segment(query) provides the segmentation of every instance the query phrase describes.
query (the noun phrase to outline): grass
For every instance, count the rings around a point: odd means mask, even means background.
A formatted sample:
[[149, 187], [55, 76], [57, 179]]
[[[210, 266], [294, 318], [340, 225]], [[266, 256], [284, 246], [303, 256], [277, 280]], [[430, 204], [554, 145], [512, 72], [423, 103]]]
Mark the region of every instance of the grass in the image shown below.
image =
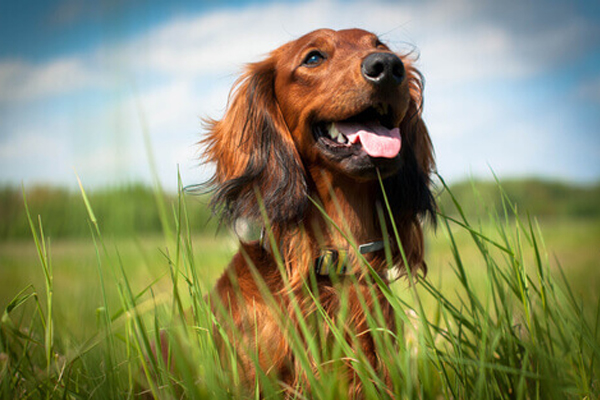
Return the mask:
[[[164, 237], [156, 235], [137, 239], [129, 238], [107, 239], [108, 254], [101, 255], [99, 262], [93, 240], [78, 238], [67, 238], [50, 242], [55, 292], [54, 295], [58, 318], [62, 325], [69, 327], [70, 334], [81, 340], [89, 336], [97, 328], [95, 310], [102, 305], [101, 289], [97, 271], [97, 263], [108, 266], [118, 256], [126, 269], [127, 277], [136, 293], [158, 279], [153, 287], [156, 292], [168, 292], [171, 284], [168, 274], [168, 259], [164, 256], [165, 242]], [[40, 270], [37, 252], [32, 241], [18, 240], [10, 240], [0, 243], [0, 287], [0, 305], [8, 304], [18, 290], [31, 284], [35, 288], [44, 288], [44, 277]], [[228, 262], [235, 251], [236, 242], [231, 238], [223, 236], [195, 235], [192, 239], [199, 272], [202, 276], [203, 289], [209, 289]], [[109, 303], [113, 307], [120, 303], [117, 287], [111, 283], [105, 286]]]
[[[600, 231], [598, 220], [536, 220], [518, 213], [499, 190], [500, 213], [487, 209], [475, 218], [465, 215], [460, 202], [445, 204], [437, 232], [429, 232], [428, 253], [429, 275], [412, 289], [404, 280], [392, 285], [389, 295], [403, 329], [397, 332], [382, 331], [376, 307], [369, 318], [383, 361], [392, 374], [392, 394], [383, 390], [380, 375], [364, 361], [364, 355], [348, 344], [346, 327], [318, 311], [313, 319], [301, 322], [301, 332], [288, 331], [296, 355], [307, 372], [305, 393], [310, 398], [341, 399], [345, 386], [339, 376], [346, 362], [354, 364], [369, 398], [545, 399], [600, 398], [600, 342], [597, 250]], [[3, 315], [0, 324], [0, 398], [126, 398], [148, 393], [159, 398], [252, 398], [259, 392], [248, 393], [240, 386], [241, 374], [236, 368], [234, 346], [226, 346], [233, 338], [223, 335], [225, 322], [215, 320], [204, 296], [235, 251], [235, 243], [230, 237], [192, 234], [185, 198], [171, 199], [171, 211], [161, 210], [160, 215], [169, 215], [170, 234], [135, 239], [105, 237], [96, 222], [93, 200], [87, 208], [90, 238], [50, 241], [44, 234], [44, 224], [30, 215], [31, 227], [37, 238], [33, 241], [11, 240], [0, 243], [0, 251]], [[151, 351], [161, 329], [169, 338], [173, 364], [167, 365]], [[269, 374], [258, 374], [257, 384], [265, 398], [282, 398], [280, 388]], [[313, 325], [329, 327], [333, 335], [325, 346]]]

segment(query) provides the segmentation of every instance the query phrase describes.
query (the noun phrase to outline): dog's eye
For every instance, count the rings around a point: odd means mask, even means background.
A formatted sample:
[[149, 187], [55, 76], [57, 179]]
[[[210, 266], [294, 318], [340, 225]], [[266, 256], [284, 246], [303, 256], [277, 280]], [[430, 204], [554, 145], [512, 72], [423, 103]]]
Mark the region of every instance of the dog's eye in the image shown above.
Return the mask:
[[305, 66], [311, 67], [315, 67], [321, 64], [325, 59], [325, 57], [321, 52], [317, 51], [311, 51], [304, 59], [302, 64]]

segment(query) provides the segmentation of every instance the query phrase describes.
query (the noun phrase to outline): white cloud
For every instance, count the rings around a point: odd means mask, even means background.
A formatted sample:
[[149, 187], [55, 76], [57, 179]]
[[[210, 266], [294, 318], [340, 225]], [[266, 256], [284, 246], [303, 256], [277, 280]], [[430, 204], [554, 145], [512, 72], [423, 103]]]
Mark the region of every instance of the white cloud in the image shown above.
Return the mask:
[[239, 9], [220, 10], [194, 17], [180, 17], [123, 43], [101, 47], [88, 54], [57, 59], [41, 65], [37, 65], [17, 60], [0, 61], [0, 99], [26, 99], [67, 93], [76, 90], [103, 86], [116, 73], [137, 76], [147, 72], [165, 74], [167, 79], [192, 78], [196, 79], [217, 74], [230, 74], [238, 70], [244, 63], [257, 60], [273, 48], [310, 30], [322, 27], [340, 28], [358, 26], [374, 31], [398, 47], [410, 48], [415, 45], [423, 56], [423, 69], [441, 81], [495, 77], [508, 78], [534, 73], [544, 66], [539, 63], [551, 63], [564, 58], [563, 54], [576, 47], [591, 31], [590, 25], [578, 18], [565, 18], [562, 24], [530, 32], [526, 35], [512, 31], [508, 26], [488, 20], [473, 18], [482, 13], [481, 7], [469, 1], [459, 0], [404, 4], [361, 2], [346, 4], [314, 1], [291, 4], [278, 4], [260, 5]]
[[472, 30], [455, 31], [445, 35], [441, 34], [425, 41], [421, 47], [422, 61], [422, 68], [429, 82], [442, 85], [461, 85], [465, 83], [483, 79], [510, 79], [526, 75], [534, 71], [535, 67], [516, 57], [511, 51], [511, 44], [512, 40], [507, 33], [495, 27], [482, 26]]
[[37, 131], [26, 132], [10, 140], [6, 140], [0, 144], [0, 159], [9, 162], [14, 162], [25, 157], [30, 159], [43, 158], [50, 154], [60, 158], [66, 156], [67, 150], [64, 142], [57, 141], [45, 134], [46, 131]]
[[387, 40], [400, 47], [416, 45], [423, 55], [424, 69], [441, 80], [459, 80], [481, 77], [512, 77], [531, 73], [544, 66], [539, 63], [552, 63], [560, 60], [594, 30], [580, 18], [564, 18], [562, 24], [545, 27], [525, 34], [511, 30], [510, 26], [479, 17], [483, 7], [469, 1], [459, 0], [401, 4], [370, 2], [360, 2], [341, 5], [337, 2], [312, 2], [260, 5], [239, 9], [220, 10], [194, 17], [181, 17], [123, 43], [100, 48], [86, 55], [56, 59], [40, 66], [17, 60], [0, 62], [0, 99], [30, 99], [98, 86], [115, 72], [112, 68], [136, 75], [148, 71], [166, 74], [168, 78], [184, 76], [198, 78], [209, 74], [230, 73], [235, 71], [245, 62], [256, 60], [279, 44], [314, 29], [325, 26], [336, 28], [359, 26], [380, 34]]
[[104, 80], [102, 74], [89, 65], [84, 59], [77, 57], [67, 57], [53, 60], [41, 65], [36, 65], [19, 60], [0, 60], [0, 102], [21, 101], [34, 100], [51, 96], [67, 94], [79, 90], [100, 86]]
[[73, 172], [68, 164], [69, 154], [69, 143], [63, 140], [58, 140], [54, 137], [47, 135], [48, 131], [31, 125], [22, 129], [17, 136], [5, 137], [0, 140], [0, 182], [18, 184], [22, 182], [26, 184], [34, 182], [64, 184], [66, 176], [72, 176]]
[[[533, 67], [524, 59], [511, 55], [513, 38], [509, 32], [497, 26], [470, 23], [451, 26], [441, 18], [443, 13], [430, 12], [433, 6], [425, 4], [408, 5], [385, 3], [354, 3], [341, 5], [333, 2], [310, 2], [287, 5], [275, 4], [251, 7], [237, 11], [221, 11], [197, 17], [176, 20], [115, 49], [118, 59], [125, 60], [140, 69], [150, 69], [170, 75], [198, 77], [207, 74], [229, 73], [237, 71], [244, 63], [257, 60], [276, 47], [309, 31], [322, 27], [345, 28], [357, 26], [376, 32], [400, 50], [409, 50], [416, 46], [421, 52], [428, 71], [444, 79], [462, 80], [480, 77], [521, 75], [532, 71]], [[468, 8], [458, 7], [454, 12], [456, 21]]]
[[476, 132], [485, 132], [491, 130], [490, 121], [498, 120], [498, 115], [507, 113], [506, 106], [482, 95], [476, 98], [472, 96], [450, 91], [438, 91], [432, 88], [435, 96], [427, 96], [424, 112], [424, 118], [428, 123], [429, 128], [435, 139], [440, 139], [458, 141], [466, 140]]

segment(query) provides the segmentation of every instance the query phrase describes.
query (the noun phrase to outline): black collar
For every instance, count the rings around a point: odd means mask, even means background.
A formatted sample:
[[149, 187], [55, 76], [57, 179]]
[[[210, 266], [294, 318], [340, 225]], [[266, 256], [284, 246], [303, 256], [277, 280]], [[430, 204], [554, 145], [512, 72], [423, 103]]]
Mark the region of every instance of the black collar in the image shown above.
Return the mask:
[[[332, 274], [341, 275], [349, 275], [354, 273], [354, 271], [348, 269], [348, 250], [336, 249], [325, 249], [320, 256], [316, 258], [314, 264], [316, 275], [328, 275]], [[360, 254], [366, 254], [378, 251], [384, 249], [384, 242], [380, 240], [359, 245], [358, 248]]]

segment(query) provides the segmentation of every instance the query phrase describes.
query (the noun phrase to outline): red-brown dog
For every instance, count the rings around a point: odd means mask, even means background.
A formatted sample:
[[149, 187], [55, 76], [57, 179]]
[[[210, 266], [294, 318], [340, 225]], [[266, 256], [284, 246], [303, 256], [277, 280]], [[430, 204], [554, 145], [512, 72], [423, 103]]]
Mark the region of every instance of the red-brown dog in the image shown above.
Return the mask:
[[[402, 247], [411, 270], [425, 269], [421, 218], [427, 214], [434, 215], [435, 205], [429, 186], [434, 160], [431, 142], [421, 117], [422, 79], [409, 58], [395, 54], [372, 33], [357, 29], [337, 31], [322, 29], [310, 33], [275, 50], [263, 61], [249, 65], [232, 92], [229, 106], [222, 120], [211, 121], [203, 143], [206, 148], [206, 159], [217, 166], [211, 182], [214, 190], [213, 204], [227, 221], [250, 220], [268, 227], [270, 240], [242, 242], [240, 250], [216, 285], [215, 293], [243, 339], [240, 345], [240, 355], [248, 382], [253, 382], [255, 370], [248, 353], [257, 354], [260, 367], [291, 387], [301, 381], [303, 374], [282, 329], [282, 323], [266, 297], [272, 297], [288, 317], [290, 327], [297, 323], [297, 308], [306, 317], [315, 310], [314, 302], [306, 291], [306, 282], [313, 282], [313, 292], [329, 315], [335, 320], [344, 286], [349, 328], [355, 333], [352, 345], [359, 349], [376, 368], [380, 368], [376, 348], [365, 317], [365, 308], [379, 301], [388, 328], [394, 329], [393, 310], [369, 275], [368, 269], [352, 249], [347, 237], [354, 242], [375, 272], [388, 283], [383, 231], [392, 232], [392, 221], [381, 212], [384, 202], [379, 175], [392, 208]], [[406, 272], [398, 242], [387, 238], [396, 268]], [[359, 379], [349, 370], [347, 382], [352, 393], [361, 394]], [[328, 222], [319, 207], [340, 227], [348, 231], [346, 237]], [[278, 254], [282, 260], [283, 268], [277, 267]], [[367, 306], [361, 305], [361, 298], [369, 299]], [[350, 279], [358, 284], [342, 285]]]

